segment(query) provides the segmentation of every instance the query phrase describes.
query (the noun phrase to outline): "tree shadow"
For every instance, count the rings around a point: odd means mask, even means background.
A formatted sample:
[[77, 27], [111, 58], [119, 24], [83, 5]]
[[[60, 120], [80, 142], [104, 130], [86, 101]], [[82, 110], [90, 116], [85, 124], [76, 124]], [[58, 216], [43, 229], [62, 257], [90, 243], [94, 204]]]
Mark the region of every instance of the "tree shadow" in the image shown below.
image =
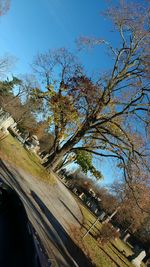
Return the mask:
[[[13, 189], [18, 191], [21, 196], [22, 196], [26, 203], [22, 203], [26, 206], [26, 205], [30, 207], [31, 211], [35, 213], [38, 219], [37, 222], [39, 226], [43, 228], [44, 232], [47, 237], [57, 249], [60, 253], [67, 263], [67, 264], [63, 263], [61, 258], [56, 256], [57, 265], [55, 266], [64, 267], [68, 267], [68, 265], [68, 263], [70, 267], [77, 267], [77, 263], [79, 267], [93, 267], [92, 263], [90, 261], [85, 255], [82, 251], [73, 241], [61, 225], [45, 205], [43, 202], [37, 195], [34, 191], [31, 191], [31, 195], [33, 199], [38, 205], [40, 209], [42, 212], [40, 212], [37, 208], [35, 204], [34, 206], [32, 199], [26, 195], [26, 194], [20, 185], [15, 176], [7, 167], [3, 162], [4, 161], [0, 160], [0, 167], [3, 172], [0, 172], [1, 177], [3, 181], [7, 180], [7, 182]], [[49, 224], [49, 223], [46, 222], [43, 216], [43, 213], [46, 217], [52, 226], [51, 228]], [[6, 179], [6, 175], [8, 178], [10, 179]]]
[[[28, 196], [27, 196], [21, 187], [19, 183], [16, 179], [16, 178], [2, 161], [0, 159], [0, 167], [4, 170], [6, 175], [8, 176], [9, 180], [8, 184], [16, 190], [19, 191], [19, 192], [30, 208], [37, 216], [38, 220], [38, 223], [40, 226], [43, 225], [45, 234], [47, 235], [47, 239], [51, 240], [51, 241], [54, 245], [59, 251], [60, 253], [69, 265], [69, 266], [74, 267], [75, 265], [67, 254], [63, 247], [60, 243], [60, 240], [58, 240], [55, 234], [43, 218], [42, 213], [41, 214]], [[68, 265], [65, 266], [65, 263], [61, 264], [61, 260], [59, 256], [58, 257], [56, 260], [59, 265], [57, 266], [61, 266], [68, 267]], [[0, 174], [2, 175], [1, 171]], [[11, 180], [11, 184], [10, 182]], [[34, 225], [33, 226], [34, 228]]]
[[69, 208], [64, 202], [65, 201], [62, 201], [59, 197], [59, 200], [63, 205], [75, 219], [80, 225], [81, 226], [83, 227], [83, 225], [79, 220]]
[[[58, 221], [45, 205], [35, 192], [31, 191], [31, 194], [34, 199], [37, 203], [42, 211], [57, 233], [59, 237], [67, 249], [67, 250], [74, 260], [75, 261], [76, 261], [78, 265], [82, 267], [84, 266], [88, 267], [92, 267], [93, 266], [89, 259], [88, 259], [82, 251], [73, 241], [68, 234], [61, 225]], [[69, 266], [71, 267], [75, 266], [74, 264], [72, 265]]]

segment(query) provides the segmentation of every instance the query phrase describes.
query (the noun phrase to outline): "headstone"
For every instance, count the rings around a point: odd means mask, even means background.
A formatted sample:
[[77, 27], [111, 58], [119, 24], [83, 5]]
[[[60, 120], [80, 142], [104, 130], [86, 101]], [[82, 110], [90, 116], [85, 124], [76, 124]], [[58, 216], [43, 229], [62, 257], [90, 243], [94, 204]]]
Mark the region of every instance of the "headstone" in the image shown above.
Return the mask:
[[76, 195], [77, 193], [77, 188], [73, 188], [73, 191]]
[[126, 242], [127, 242], [128, 238], [130, 237], [130, 233], [128, 233], [124, 236], [123, 241]]
[[94, 212], [95, 212], [96, 215], [98, 213], [98, 209], [96, 207]]
[[1, 111], [0, 114], [0, 129], [3, 128], [7, 129], [12, 125], [13, 125], [15, 121], [14, 120], [10, 115], [8, 112]]
[[141, 266], [141, 263], [144, 258], [145, 258], [146, 254], [146, 253], [144, 250], [140, 252], [140, 254], [131, 261], [134, 266], [139, 267]]
[[102, 212], [99, 217], [101, 221], [103, 220], [106, 214], [105, 212]]
[[86, 195], [82, 192], [79, 196], [80, 199], [84, 200], [85, 196]]
[[9, 133], [6, 128], [2, 128], [1, 130], [0, 128], [0, 141], [8, 135]]

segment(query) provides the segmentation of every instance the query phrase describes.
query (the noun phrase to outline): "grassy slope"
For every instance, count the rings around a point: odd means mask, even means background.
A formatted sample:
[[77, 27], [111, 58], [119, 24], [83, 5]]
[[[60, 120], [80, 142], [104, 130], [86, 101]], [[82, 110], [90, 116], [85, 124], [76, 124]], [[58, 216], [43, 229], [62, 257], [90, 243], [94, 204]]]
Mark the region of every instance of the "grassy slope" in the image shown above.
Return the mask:
[[9, 134], [6, 138], [0, 141], [0, 158], [5, 160], [14, 166], [14, 167], [19, 168], [26, 172], [27, 173], [29, 173], [34, 176], [40, 179], [43, 179], [51, 183], [54, 183], [54, 179], [44, 168], [40, 163], [40, 162], [37, 156], [30, 152], [25, 149], [24, 148], [19, 142], [18, 140], [13, 137]]
[[[115, 251], [115, 249], [110, 242], [107, 245], [103, 246], [99, 245], [97, 241], [90, 235], [88, 235], [84, 238], [84, 242], [86, 245], [91, 251], [91, 255], [94, 260], [94, 264], [95, 263], [97, 267], [117, 266], [121, 266], [123, 267], [128, 266], [132, 266], [132, 265], [123, 254], [116, 249]], [[93, 223], [95, 220], [95, 216], [91, 215], [93, 214], [87, 210], [84, 206], [80, 205], [82, 212], [84, 216], [84, 225], [87, 229], [87, 225], [90, 223], [88, 222]], [[98, 221], [95, 228], [96, 230], [94, 231], [94, 230], [90, 233], [94, 234], [94, 232], [98, 232], [98, 228], [99, 230], [101, 227], [101, 223], [99, 222]], [[123, 242], [120, 239], [120, 247], [122, 251], [123, 249], [123, 247], [121, 246]], [[86, 233], [85, 232], [85, 229], [82, 229], [82, 234]]]
[[[117, 266], [124, 267], [132, 267], [133, 265], [128, 261], [127, 256], [131, 255], [133, 253], [130, 247], [126, 244], [120, 239], [118, 237], [118, 239], [108, 243], [107, 245], [103, 246], [99, 244], [98, 243], [92, 236], [88, 234], [87, 236], [82, 239], [82, 238], [91, 225], [91, 224], [95, 222], [96, 218], [82, 203], [82, 202], [78, 200], [84, 219], [84, 223], [81, 229], [80, 235], [81, 237], [80, 243], [81, 241], [82, 245], [88, 253], [89, 255], [96, 267], [113, 267]], [[101, 227], [101, 223], [99, 221], [91, 232], [94, 236], [96, 234]], [[142, 264], [142, 267], [146, 265]]]

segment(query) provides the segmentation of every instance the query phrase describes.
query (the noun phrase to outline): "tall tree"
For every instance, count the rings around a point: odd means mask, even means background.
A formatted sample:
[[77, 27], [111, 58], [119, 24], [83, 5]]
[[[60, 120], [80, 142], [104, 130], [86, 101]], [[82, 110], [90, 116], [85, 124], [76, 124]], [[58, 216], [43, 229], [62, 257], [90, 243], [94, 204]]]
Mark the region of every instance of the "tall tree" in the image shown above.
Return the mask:
[[0, 78], [3, 79], [7, 77], [8, 73], [10, 73], [10, 70], [11, 72], [13, 66], [14, 66], [16, 60], [14, 56], [6, 54], [2, 56], [0, 56]]
[[54, 132], [55, 137], [53, 146], [50, 151], [50, 155], [46, 166], [55, 170], [65, 155], [80, 150], [88, 152], [101, 157], [111, 157], [119, 161], [119, 166], [123, 167], [126, 180], [132, 179], [131, 172], [133, 168], [138, 167], [138, 163], [142, 161], [144, 166], [148, 167], [148, 163], [146, 160], [146, 154], [143, 148], [147, 146], [144, 127], [148, 125], [149, 103], [149, 80], [146, 57], [149, 44], [149, 13], [144, 6], [120, 4], [122, 5], [108, 9], [107, 14], [112, 19], [115, 28], [119, 33], [118, 47], [114, 47], [105, 40], [82, 38], [82, 42], [92, 45], [97, 45], [106, 44], [111, 51], [113, 64], [107, 75], [99, 77], [98, 81], [94, 81], [85, 74], [74, 56], [65, 49], [60, 49], [52, 52], [50, 51], [44, 54], [40, 54], [35, 58], [33, 66], [35, 71], [39, 74], [45, 84], [45, 89], [39, 89], [35, 90], [35, 97], [43, 99], [43, 105], [48, 109], [48, 113], [51, 128]]

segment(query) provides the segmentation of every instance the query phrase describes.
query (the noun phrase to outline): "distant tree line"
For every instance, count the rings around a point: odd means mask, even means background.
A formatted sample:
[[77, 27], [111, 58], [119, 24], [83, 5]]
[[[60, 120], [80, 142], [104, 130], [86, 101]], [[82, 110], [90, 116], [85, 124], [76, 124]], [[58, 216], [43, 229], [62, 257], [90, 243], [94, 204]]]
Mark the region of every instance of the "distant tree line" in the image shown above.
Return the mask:
[[[80, 171], [76, 171], [68, 172], [64, 171], [63, 173], [73, 187], [77, 188], [80, 192], [84, 192], [86, 196], [90, 196], [89, 192], [90, 188], [96, 194], [96, 198], [98, 198], [101, 200], [98, 205], [99, 205], [99, 209], [105, 211], [107, 215], [111, 215], [116, 209], [117, 211], [115, 215], [112, 220], [113, 223], [118, 225], [124, 232], [129, 232], [139, 240], [145, 247], [149, 247], [150, 238], [149, 234], [150, 226], [150, 209], [149, 205], [150, 201], [150, 187], [147, 186], [148, 177], [144, 177], [142, 181], [141, 181], [140, 177], [134, 181], [134, 193], [138, 196], [136, 199], [133, 193], [133, 188], [130, 189], [128, 185], [125, 182], [116, 180], [116, 181], [107, 187], [104, 187], [96, 185], [94, 180], [87, 177]], [[109, 229], [109, 231], [113, 234], [115, 233], [113, 229], [108, 224], [108, 229], [104, 227], [104, 232]], [[138, 203], [136, 202], [138, 198]]]

